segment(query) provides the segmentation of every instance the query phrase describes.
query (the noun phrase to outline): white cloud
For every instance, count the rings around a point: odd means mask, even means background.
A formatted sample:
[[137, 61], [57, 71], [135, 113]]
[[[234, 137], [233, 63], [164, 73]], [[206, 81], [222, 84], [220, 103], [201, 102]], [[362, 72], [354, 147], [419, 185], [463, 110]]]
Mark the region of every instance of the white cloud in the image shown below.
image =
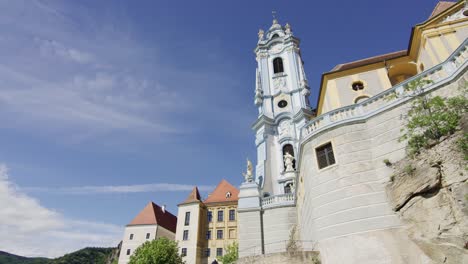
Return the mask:
[[44, 207], [35, 199], [21, 192], [9, 179], [6, 166], [0, 164], [0, 236], [3, 240], [0, 244], [0, 250], [16, 254], [27, 256], [38, 256], [55, 257], [89, 246], [116, 246], [122, 235], [123, 228], [115, 225], [78, 220], [72, 219], [68, 219], [59, 213]]
[[[23, 188], [22, 190], [43, 192], [63, 194], [94, 194], [117, 193], [131, 193], [154, 192], [166, 192], [191, 191], [194, 186], [192, 185], [177, 184], [165, 183], [157, 183], [153, 184], [128, 185], [112, 186], [87, 186], [73, 187], [53, 188], [31, 187], [27, 188]], [[215, 186], [211, 186], [201, 185], [202, 186], [197, 186], [200, 191], [209, 191], [213, 190]]]
[[63, 43], [53, 40], [46, 40], [37, 38], [34, 40], [38, 43], [41, 55], [46, 56], [57, 56], [63, 59], [82, 64], [90, 63], [94, 61], [94, 56], [89, 53], [65, 46]]
[[[97, 73], [93, 76], [80, 75], [76, 76], [70, 81], [62, 83], [56, 83], [44, 81], [0, 65], [0, 78], [7, 80], [14, 79], [15, 85], [0, 87], [0, 104], [6, 109], [0, 115], [6, 118], [11, 115], [15, 117], [15, 124], [34, 125], [41, 129], [51, 130], [64, 129], [75, 134], [97, 132], [104, 132], [121, 129], [137, 132], [144, 131], [155, 133], [173, 133], [177, 131], [159, 115], [157, 111], [163, 111], [175, 107], [172, 103], [175, 97], [159, 85], [145, 80], [140, 81], [131, 76], [118, 76], [107, 73]], [[161, 95], [166, 98], [165, 103], [158, 105], [153, 105], [150, 99]]]

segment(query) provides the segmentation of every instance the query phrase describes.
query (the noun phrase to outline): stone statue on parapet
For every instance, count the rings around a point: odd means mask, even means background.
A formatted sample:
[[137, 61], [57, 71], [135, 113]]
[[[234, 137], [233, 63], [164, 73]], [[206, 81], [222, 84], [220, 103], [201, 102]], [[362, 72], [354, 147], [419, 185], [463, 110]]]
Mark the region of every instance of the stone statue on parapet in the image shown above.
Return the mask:
[[264, 31], [261, 29], [259, 29], [258, 35], [259, 41], [262, 41], [264, 37]]
[[253, 180], [253, 167], [251, 162], [248, 158], [247, 161], [247, 171], [244, 173], [243, 174], [245, 181], [246, 182], [252, 182]]
[[293, 164], [293, 162], [295, 158], [288, 152], [286, 152], [284, 156], [284, 161], [286, 168], [285, 167], [285, 172], [289, 172], [294, 171]]

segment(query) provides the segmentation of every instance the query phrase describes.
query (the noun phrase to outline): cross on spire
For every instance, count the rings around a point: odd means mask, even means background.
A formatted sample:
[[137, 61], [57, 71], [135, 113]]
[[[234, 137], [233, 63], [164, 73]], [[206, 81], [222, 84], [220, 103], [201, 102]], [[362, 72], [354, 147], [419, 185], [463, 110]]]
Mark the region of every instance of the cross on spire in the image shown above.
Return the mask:
[[275, 12], [273, 9], [272, 14], [273, 19], [276, 19], [276, 10]]

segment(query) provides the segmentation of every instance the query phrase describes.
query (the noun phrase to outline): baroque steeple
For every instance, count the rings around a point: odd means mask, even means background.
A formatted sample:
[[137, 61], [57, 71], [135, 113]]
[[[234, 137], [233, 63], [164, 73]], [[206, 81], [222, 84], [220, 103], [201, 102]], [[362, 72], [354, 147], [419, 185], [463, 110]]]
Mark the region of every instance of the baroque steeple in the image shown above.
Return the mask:
[[285, 173], [286, 166], [283, 157], [287, 153], [292, 156], [288, 157], [288, 161], [294, 158], [298, 146], [300, 129], [312, 115], [308, 98], [310, 91], [304, 69], [299, 46], [300, 40], [293, 35], [292, 27], [288, 23], [282, 26], [275, 17], [271, 26], [266, 32], [260, 28], [258, 35], [259, 39], [255, 51], [257, 63], [254, 102], [259, 112], [258, 118], [253, 127], [256, 132], [257, 160], [256, 171], [256, 181], [265, 193], [273, 194], [281, 194], [290, 190], [295, 179], [295, 172]]

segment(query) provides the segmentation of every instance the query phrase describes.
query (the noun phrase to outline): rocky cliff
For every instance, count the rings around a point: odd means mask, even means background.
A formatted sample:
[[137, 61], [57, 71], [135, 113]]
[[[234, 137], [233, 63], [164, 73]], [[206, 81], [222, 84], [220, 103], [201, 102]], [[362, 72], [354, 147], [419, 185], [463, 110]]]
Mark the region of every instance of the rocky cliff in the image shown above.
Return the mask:
[[409, 236], [425, 253], [434, 263], [468, 263], [468, 164], [460, 147], [460, 140], [467, 131], [467, 122], [464, 122], [463, 129], [429, 149], [424, 150], [414, 159], [406, 158], [392, 165], [394, 172], [386, 189], [394, 211], [398, 214], [406, 225]]

